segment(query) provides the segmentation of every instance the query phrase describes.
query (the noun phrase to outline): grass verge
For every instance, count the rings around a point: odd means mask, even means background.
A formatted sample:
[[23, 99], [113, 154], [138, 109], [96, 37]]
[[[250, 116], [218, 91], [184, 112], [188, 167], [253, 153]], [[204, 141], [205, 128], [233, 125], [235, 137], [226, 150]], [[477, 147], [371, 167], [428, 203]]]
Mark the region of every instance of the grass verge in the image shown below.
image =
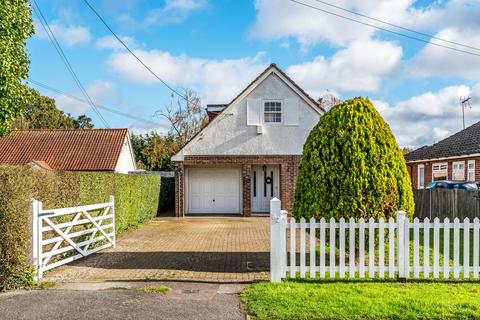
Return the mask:
[[169, 292], [170, 290], [170, 288], [165, 286], [144, 286], [146, 287], [136, 288], [137, 291], [140, 291], [150, 293], [154, 293], [165, 294]]
[[363, 281], [335, 281], [292, 281], [280, 283], [272, 283], [264, 282], [254, 284], [240, 294], [245, 308], [252, 319], [480, 319], [480, 287], [479, 283], [457, 282], [433, 282], [423, 281], [403, 283], [393, 282]]

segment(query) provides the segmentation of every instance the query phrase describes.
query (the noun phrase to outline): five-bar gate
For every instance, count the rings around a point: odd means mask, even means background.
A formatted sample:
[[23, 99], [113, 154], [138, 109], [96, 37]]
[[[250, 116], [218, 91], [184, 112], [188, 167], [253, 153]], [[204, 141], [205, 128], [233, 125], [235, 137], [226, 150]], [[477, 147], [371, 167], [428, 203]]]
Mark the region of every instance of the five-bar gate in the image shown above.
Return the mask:
[[38, 280], [43, 277], [43, 272], [78, 259], [107, 248], [115, 246], [115, 224], [114, 197], [110, 195], [109, 202], [75, 207], [52, 209], [43, 209], [43, 203], [37, 200], [32, 200], [33, 228], [33, 262], [36, 269], [35, 279]]

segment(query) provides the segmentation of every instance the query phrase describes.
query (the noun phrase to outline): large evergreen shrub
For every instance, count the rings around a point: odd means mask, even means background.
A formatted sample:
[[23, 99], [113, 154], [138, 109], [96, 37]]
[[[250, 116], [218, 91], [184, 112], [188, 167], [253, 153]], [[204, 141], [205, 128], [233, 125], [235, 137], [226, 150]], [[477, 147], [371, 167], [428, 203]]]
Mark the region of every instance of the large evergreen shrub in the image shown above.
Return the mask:
[[356, 98], [337, 105], [322, 116], [318, 124], [312, 130], [304, 146], [295, 194], [294, 217], [303, 217], [368, 218], [393, 217], [396, 210], [404, 210], [412, 217], [414, 206], [412, 187], [404, 158], [389, 127], [368, 99]]

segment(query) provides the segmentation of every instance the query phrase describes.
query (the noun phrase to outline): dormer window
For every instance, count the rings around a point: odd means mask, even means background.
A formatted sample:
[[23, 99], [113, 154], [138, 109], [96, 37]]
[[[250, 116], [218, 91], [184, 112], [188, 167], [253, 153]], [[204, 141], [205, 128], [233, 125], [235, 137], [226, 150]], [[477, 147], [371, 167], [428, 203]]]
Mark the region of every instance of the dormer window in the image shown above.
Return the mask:
[[279, 101], [266, 101], [264, 104], [264, 122], [267, 123], [281, 123], [282, 121], [282, 103]]

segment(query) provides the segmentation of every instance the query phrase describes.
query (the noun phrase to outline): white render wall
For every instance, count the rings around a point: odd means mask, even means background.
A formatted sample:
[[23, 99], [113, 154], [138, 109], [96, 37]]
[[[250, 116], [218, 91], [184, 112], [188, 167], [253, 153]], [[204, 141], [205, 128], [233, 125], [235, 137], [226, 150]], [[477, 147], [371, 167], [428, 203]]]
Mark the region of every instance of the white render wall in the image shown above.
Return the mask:
[[[318, 122], [320, 115], [299, 96], [280, 78], [276, 74], [271, 74], [248, 95], [224, 112], [196, 138], [182, 150], [184, 155], [294, 155], [302, 153], [303, 145], [307, 138], [310, 131]], [[282, 100], [296, 96], [299, 100], [299, 117], [298, 126], [288, 126], [277, 123], [269, 123], [263, 124], [263, 134], [257, 134], [257, 126], [247, 126], [247, 98], [254, 98], [268, 100]], [[286, 104], [282, 104], [283, 109]]]
[[133, 152], [128, 136], [127, 136], [123, 144], [122, 149], [114, 172], [127, 174], [130, 171], [134, 171], [136, 170], [136, 166], [133, 154]]

